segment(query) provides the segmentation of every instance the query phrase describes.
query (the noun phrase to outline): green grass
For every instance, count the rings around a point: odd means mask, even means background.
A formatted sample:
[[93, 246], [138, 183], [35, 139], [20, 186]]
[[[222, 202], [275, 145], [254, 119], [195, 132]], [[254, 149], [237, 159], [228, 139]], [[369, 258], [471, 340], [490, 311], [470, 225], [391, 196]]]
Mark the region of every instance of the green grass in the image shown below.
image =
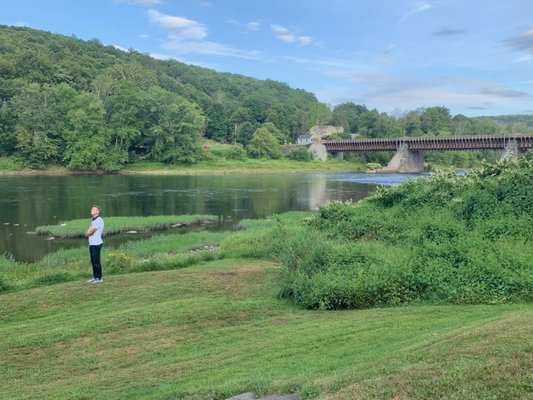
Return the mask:
[[[181, 227], [217, 221], [219, 217], [212, 215], [161, 215], [157, 216], [136, 217], [132, 216], [124, 217], [107, 217], [104, 219], [105, 223], [104, 236], [122, 233], [132, 230], [141, 231], [145, 232], [150, 231], [169, 229], [173, 227]], [[36, 229], [37, 234], [44, 235], [50, 235], [62, 238], [75, 238], [84, 237], [90, 221], [87, 219], [80, 219], [70, 221], [60, 222], [56, 225], [39, 226]]]
[[8, 291], [0, 295], [0, 394], [7, 399], [222, 399], [251, 390], [258, 395], [300, 393], [304, 399], [427, 399], [532, 398], [533, 347], [528, 338], [533, 320], [533, 304], [513, 304], [457, 306], [422, 305], [345, 311], [307, 311], [279, 297], [283, 274], [279, 264], [266, 259], [279, 256], [273, 247], [279, 239], [279, 228], [287, 232], [309, 213], [291, 212], [271, 219], [242, 221], [233, 232], [194, 231], [183, 234], [162, 234], [143, 240], [129, 242], [115, 250], [103, 249], [105, 284], [93, 285], [86, 283], [90, 270], [86, 248], [61, 251], [50, 255], [34, 264], [18, 263], [6, 256], [0, 257], [0, 290]]
[[287, 159], [275, 160], [253, 159], [248, 159], [243, 161], [237, 160], [228, 160], [221, 158], [216, 158], [209, 161], [203, 161], [190, 166], [174, 165], [152, 162], [139, 162], [129, 165], [124, 168], [124, 172], [137, 173], [156, 173], [181, 174], [186, 175], [193, 174], [217, 174], [240, 173], [255, 173], [259, 172], [264, 173], [286, 172], [301, 171], [364, 171], [364, 166], [340, 160], [329, 160], [325, 162], [316, 160], [309, 162], [294, 161]]
[[529, 305], [471, 306], [424, 306], [333, 312], [300, 310], [277, 297], [280, 274], [276, 264], [265, 261], [225, 259], [171, 271], [148, 272], [108, 277], [103, 285], [72, 282], [0, 295], [0, 354], [0, 391], [5, 399], [223, 399], [249, 390], [261, 395], [300, 392], [304, 398], [355, 399], [427, 399], [432, 398], [455, 399], [526, 399], [532, 397], [531, 373], [533, 369], [532, 346], [527, 337], [533, 322], [533, 307]]

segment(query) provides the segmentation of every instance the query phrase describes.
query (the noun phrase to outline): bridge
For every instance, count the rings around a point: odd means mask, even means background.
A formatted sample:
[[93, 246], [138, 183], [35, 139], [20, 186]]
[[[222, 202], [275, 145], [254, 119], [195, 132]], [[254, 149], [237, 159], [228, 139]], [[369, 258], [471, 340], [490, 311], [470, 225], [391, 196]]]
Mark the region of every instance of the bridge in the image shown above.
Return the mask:
[[503, 150], [502, 158], [515, 157], [533, 148], [533, 134], [503, 134], [501, 135], [474, 135], [452, 136], [415, 137], [379, 138], [327, 141], [313, 144], [310, 149], [324, 159], [325, 154], [329, 153], [335, 156], [342, 156], [344, 152], [371, 152], [396, 151], [395, 155], [383, 172], [419, 172], [423, 170], [423, 151], [447, 151], [470, 150]]

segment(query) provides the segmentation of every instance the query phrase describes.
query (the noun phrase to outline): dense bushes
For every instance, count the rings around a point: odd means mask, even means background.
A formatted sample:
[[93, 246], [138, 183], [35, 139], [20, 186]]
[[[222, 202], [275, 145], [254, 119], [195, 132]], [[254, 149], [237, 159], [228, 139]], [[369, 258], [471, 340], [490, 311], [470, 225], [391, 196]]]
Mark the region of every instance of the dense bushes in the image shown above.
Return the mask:
[[430, 178], [407, 182], [397, 187], [380, 188], [374, 195], [359, 203], [335, 203], [322, 207], [317, 215], [312, 217], [295, 229], [281, 231], [279, 259], [284, 264], [285, 276], [282, 294], [305, 307], [326, 309], [359, 308], [400, 304], [410, 302], [453, 303], [497, 303], [533, 300], [533, 255], [530, 248], [533, 237], [533, 163], [524, 158], [486, 166], [467, 175], [439, 174]]

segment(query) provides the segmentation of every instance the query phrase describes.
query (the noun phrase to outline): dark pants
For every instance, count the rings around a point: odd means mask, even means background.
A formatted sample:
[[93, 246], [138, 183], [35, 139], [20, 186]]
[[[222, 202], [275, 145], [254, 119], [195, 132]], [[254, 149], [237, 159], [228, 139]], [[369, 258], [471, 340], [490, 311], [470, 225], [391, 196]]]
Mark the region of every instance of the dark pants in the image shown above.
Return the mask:
[[100, 259], [100, 255], [102, 246], [102, 244], [98, 245], [91, 245], [89, 246], [90, 258], [93, 269], [93, 278], [100, 279], [102, 279], [102, 268]]

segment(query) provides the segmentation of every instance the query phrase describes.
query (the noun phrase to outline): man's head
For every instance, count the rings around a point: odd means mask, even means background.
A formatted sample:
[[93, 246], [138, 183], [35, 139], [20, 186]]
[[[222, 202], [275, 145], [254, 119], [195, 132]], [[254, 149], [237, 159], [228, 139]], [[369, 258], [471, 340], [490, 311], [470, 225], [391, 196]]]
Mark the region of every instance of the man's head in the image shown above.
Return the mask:
[[91, 216], [94, 218], [100, 215], [101, 210], [99, 206], [95, 205], [93, 205], [91, 209]]

